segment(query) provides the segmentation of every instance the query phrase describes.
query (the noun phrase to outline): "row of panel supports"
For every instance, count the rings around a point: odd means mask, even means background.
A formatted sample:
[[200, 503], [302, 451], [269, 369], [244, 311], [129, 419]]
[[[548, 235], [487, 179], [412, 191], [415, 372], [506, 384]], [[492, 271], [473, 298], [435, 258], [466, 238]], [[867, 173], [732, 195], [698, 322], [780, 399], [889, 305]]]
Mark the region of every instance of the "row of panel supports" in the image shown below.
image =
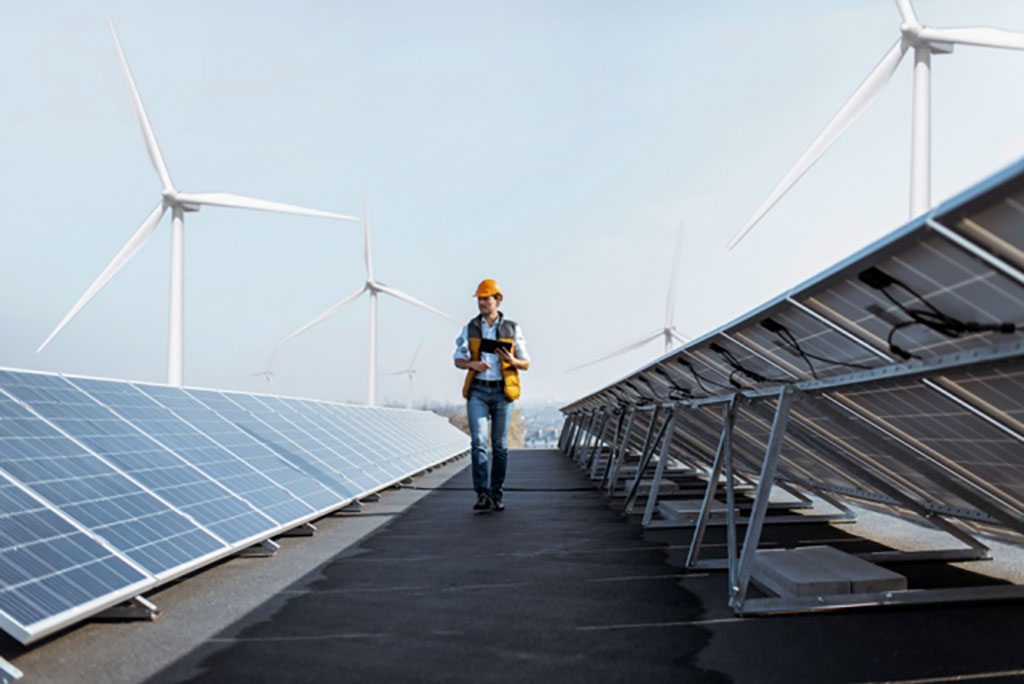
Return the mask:
[[[642, 523], [645, 527], [693, 527], [686, 563], [689, 568], [728, 570], [728, 603], [738, 615], [813, 611], [862, 606], [1024, 598], [1024, 586], [1010, 585], [921, 590], [905, 589], [905, 580], [884, 591], [858, 591], [856, 587], [886, 586], [895, 574], [879, 567], [872, 573], [870, 564], [915, 561], [959, 561], [989, 559], [988, 548], [960, 525], [904, 493], [889, 477], [836, 445], [828, 443], [805, 425], [791, 425], [792, 404], [809, 398], [785, 385], [774, 398], [775, 407], [748, 511], [740, 517], [739, 492], [747, 490], [750, 482], [737, 471], [732, 439], [738, 402], [750, 400], [737, 394], [721, 401], [721, 426], [712, 464], [698, 463], [694, 454], [671, 453], [670, 445], [677, 430], [690, 429], [685, 420], [687, 408], [683, 402], [648, 406], [629, 406], [568, 414], [558, 445], [608, 496], [613, 496], [628, 457], [635, 457], [635, 471], [625, 485], [623, 514], [630, 514], [645, 495]], [[850, 584], [854, 589], [839, 593], [818, 592], [811, 596], [785, 591], [786, 581], [771, 581], [772, 566], [781, 556], [758, 551], [765, 524], [854, 521], [854, 512], [824, 487], [811, 487], [811, 493], [838, 510], [837, 514], [811, 515], [795, 513], [769, 516], [773, 488], [784, 486], [797, 501], [783, 506], [802, 509], [810, 505], [809, 496], [792, 487], [793, 477], [778, 480], [781, 453], [787, 430], [798, 432], [802, 438], [826, 451], [839, 465], [886, 496], [888, 501], [914, 514], [964, 544], [958, 548], [916, 552], [880, 551], [852, 556], [827, 547], [811, 554], [788, 550], [783, 566], [792, 566], [800, 557], [815, 555], [818, 565], [826, 555], [836, 567], [854, 569], [845, 571], [875, 576], [874, 584], [864, 580]], [[705, 486], [696, 517], [683, 522], [656, 520], [657, 500], [665, 485], [670, 461], [690, 463], [692, 472], [704, 473]], [[708, 525], [724, 524], [726, 531], [726, 558], [702, 559], [701, 553]], [[833, 402], [816, 400], [815, 407], [854, 430], [871, 430]], [[652, 412], [642, 437], [631, 434], [639, 411]], [[944, 473], [930, 473], [952, 491], [969, 495]], [[778, 596], [747, 598], [752, 583], [763, 589], [775, 589]], [[720, 485], [725, 489], [724, 519], [717, 497]], [[654, 471], [644, 493], [645, 476], [654, 464]], [[742, 544], [738, 544], [741, 525], [746, 527]]]

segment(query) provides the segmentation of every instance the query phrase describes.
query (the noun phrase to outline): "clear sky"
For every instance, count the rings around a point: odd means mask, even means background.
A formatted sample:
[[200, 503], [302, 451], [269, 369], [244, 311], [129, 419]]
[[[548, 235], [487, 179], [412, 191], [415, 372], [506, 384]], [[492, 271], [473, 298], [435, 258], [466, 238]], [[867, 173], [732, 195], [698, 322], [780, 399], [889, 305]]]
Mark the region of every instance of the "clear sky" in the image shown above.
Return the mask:
[[[727, 242], [897, 38], [900, 16], [891, 0], [775, 2], [620, 1], [452, 2], [61, 2], [5, 3], [0, 31], [0, 366], [160, 382], [166, 379], [170, 216], [138, 255], [40, 355], [35, 350], [158, 202], [160, 184], [146, 156], [106, 21], [113, 19], [172, 177], [182, 192], [227, 191], [361, 216], [362, 188], [369, 188], [376, 278], [465, 320], [476, 312], [471, 294], [480, 278], [496, 277], [506, 289], [505, 313], [522, 323], [534, 362], [524, 381], [524, 398], [567, 401], [593, 391], [663, 353], [660, 342], [571, 374], [565, 369], [662, 327], [674, 231], [681, 220], [686, 228], [674, 320], [694, 337], [729, 321], [900, 225], [908, 216], [911, 60], [906, 59], [882, 96], [733, 253], [723, 251]], [[185, 384], [255, 391], [276, 342], [363, 284], [360, 224], [210, 207], [186, 216]], [[953, 54], [933, 57], [933, 201], [939, 202], [1024, 155], [1024, 52], [958, 46]], [[273, 368], [282, 393], [362, 402], [366, 396], [368, 301], [364, 299], [279, 349]], [[380, 301], [379, 399], [406, 401], [408, 379], [385, 374], [405, 368], [422, 338], [415, 398], [458, 401], [462, 377], [450, 360], [458, 325], [383, 296]], [[1024, 32], [1024, 3], [1019, 0], [916, 0], [918, 18], [933, 26], [991, 25]]]

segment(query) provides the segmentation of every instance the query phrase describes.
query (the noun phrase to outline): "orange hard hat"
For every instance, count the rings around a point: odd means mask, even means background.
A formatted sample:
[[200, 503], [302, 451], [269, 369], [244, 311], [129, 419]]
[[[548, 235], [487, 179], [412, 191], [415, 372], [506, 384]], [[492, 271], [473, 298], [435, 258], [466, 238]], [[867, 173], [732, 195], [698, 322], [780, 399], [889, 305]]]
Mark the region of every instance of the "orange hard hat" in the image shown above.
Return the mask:
[[499, 284], [493, 279], [485, 279], [479, 283], [479, 284], [474, 295], [476, 297], [486, 297], [494, 295], [503, 295]]

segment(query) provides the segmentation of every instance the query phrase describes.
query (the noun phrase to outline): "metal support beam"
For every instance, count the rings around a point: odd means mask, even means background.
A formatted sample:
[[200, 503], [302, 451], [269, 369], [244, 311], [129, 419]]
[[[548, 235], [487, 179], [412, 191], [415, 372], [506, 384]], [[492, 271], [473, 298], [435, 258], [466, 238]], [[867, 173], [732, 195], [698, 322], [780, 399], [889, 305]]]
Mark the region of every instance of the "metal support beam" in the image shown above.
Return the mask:
[[735, 414], [736, 400], [735, 395], [732, 401], [725, 405], [722, 411], [722, 430], [711, 472], [685, 564], [686, 567], [693, 568], [697, 561], [711, 512], [712, 503], [715, 498], [719, 481], [727, 459], [731, 459], [731, 439], [732, 427]]
[[638, 495], [642, 478], [660, 442], [661, 446], [661, 458], [665, 458], [669, 440], [669, 428], [674, 427], [675, 417], [675, 412], [673, 409], [666, 418], [656, 437], [641, 457], [636, 475], [627, 492], [624, 510], [624, 514], [632, 513], [632, 508]]
[[747, 600], [738, 612], [743, 615], [753, 615], [832, 611], [859, 607], [963, 603], [977, 601], [1018, 600], [1024, 599], [1024, 585], [986, 585], [982, 586], [942, 589], [923, 589], [860, 594], [846, 594], [819, 596], [797, 596], [782, 598], [756, 598]]
[[730, 599], [730, 605], [739, 611], [742, 607], [754, 565], [770, 494], [789, 417], [789, 411], [793, 397], [793, 389], [787, 385], [779, 391], [777, 406], [771, 432], [768, 440], [754, 504], [748, 524], [736, 575], [736, 581]]
[[633, 422], [636, 411], [636, 407], [630, 407], [628, 414], [628, 418], [625, 419], [625, 426], [615, 452], [610, 457], [600, 483], [600, 489], [607, 491], [611, 494], [618, 474], [619, 468], [625, 457], [629, 443], [629, 438], [632, 430]]
[[248, 547], [239, 551], [235, 554], [237, 557], [248, 558], [252, 558], [273, 557], [281, 546], [269, 539], [256, 544]]
[[[656, 406], [652, 414], [650, 423], [646, 432], [640, 455], [640, 462], [643, 463], [649, 449], [657, 420], [662, 407]], [[609, 493], [614, 496], [619, 467], [616, 467], [615, 476], [610, 484]], [[626, 487], [627, 494], [632, 487], [632, 483]], [[639, 472], [637, 476], [634, 480], [639, 482]]]
[[932, 219], [927, 219], [926, 224], [935, 232], [968, 253], [981, 260], [994, 269], [1013, 280], [1019, 285], [1024, 285], [1024, 274], [1020, 270], [996, 256], [976, 243]]
[[309, 522], [306, 522], [283, 532], [276, 536], [281, 537], [309, 537], [315, 535], [317, 528]]
[[612, 415], [611, 412], [602, 412], [602, 418], [595, 438], [586, 458], [579, 464], [585, 471], [590, 472], [594, 462], [598, 460], [602, 449], [602, 442], [605, 438], [608, 426], [611, 422]]
[[3, 658], [0, 658], [0, 684], [9, 684], [23, 677], [23, 672]]
[[[603, 471], [606, 473], [613, 459], [616, 452], [625, 415], [625, 411], [618, 410], [613, 413], [616, 417], [614, 421], [609, 418], [608, 426], [614, 422], [614, 430], [612, 439], [609, 447], [607, 460], [605, 462]], [[601, 462], [599, 450], [596, 458], [592, 458], [590, 466], [589, 476], [591, 480], [597, 480]]]
[[155, 621], [160, 612], [156, 605], [141, 596], [137, 596], [120, 604], [111, 607], [93, 617], [94, 620], [136, 620]]
[[573, 420], [573, 415], [571, 414], [564, 418], [562, 427], [559, 433], [559, 438], [556, 445], [558, 450], [564, 452], [570, 426]]
[[371, 502], [369, 503], [378, 502], [381, 500], [380, 494], [376, 492], [373, 492], [363, 497], [360, 501], [363, 502]]

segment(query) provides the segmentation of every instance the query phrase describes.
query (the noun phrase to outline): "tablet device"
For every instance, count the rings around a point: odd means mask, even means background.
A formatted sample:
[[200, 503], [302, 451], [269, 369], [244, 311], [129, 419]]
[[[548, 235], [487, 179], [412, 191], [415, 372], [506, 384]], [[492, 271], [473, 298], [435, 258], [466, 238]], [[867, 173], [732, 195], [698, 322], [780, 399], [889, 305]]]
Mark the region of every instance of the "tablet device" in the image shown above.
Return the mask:
[[480, 351], [488, 353], [497, 353], [497, 349], [500, 347], [504, 348], [511, 353], [512, 347], [512, 343], [499, 341], [493, 339], [481, 338], [480, 345]]

